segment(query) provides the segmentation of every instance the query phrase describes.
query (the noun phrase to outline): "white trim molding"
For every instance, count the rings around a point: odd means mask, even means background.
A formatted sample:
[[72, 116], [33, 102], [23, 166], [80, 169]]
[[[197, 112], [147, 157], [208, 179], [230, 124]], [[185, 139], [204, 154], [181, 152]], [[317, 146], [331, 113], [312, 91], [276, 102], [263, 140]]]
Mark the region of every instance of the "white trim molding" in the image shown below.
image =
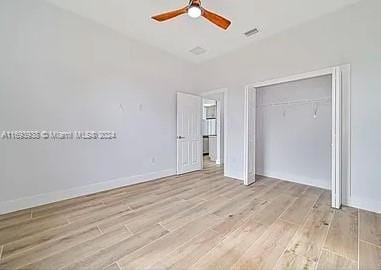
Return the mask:
[[333, 74], [336, 67], [332, 67], [328, 68], [322, 69], [315, 71], [292, 75], [285, 77], [284, 77], [277, 79], [272, 79], [260, 82], [250, 84], [245, 87], [248, 88], [256, 88], [278, 84], [295, 81], [312, 78]]
[[89, 185], [77, 187], [69, 189], [46, 193], [36, 195], [7, 201], [0, 202], [0, 215], [29, 208], [78, 197], [92, 194], [104, 191], [122, 187], [155, 180], [166, 177], [176, 175], [176, 169], [168, 169], [156, 172], [152, 172], [147, 174], [124, 177]]
[[381, 214], [381, 200], [379, 201], [369, 200], [365, 198], [359, 198], [352, 196], [351, 197], [345, 204], [351, 207], [362, 209], [373, 212]]

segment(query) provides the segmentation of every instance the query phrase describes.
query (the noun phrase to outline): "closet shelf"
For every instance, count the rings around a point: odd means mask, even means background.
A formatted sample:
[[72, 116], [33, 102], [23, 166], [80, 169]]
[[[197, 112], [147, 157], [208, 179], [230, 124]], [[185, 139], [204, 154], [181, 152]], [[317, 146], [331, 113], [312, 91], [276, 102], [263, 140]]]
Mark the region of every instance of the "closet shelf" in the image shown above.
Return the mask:
[[263, 104], [258, 104], [257, 107], [266, 107], [271, 106], [269, 107], [278, 106], [286, 106], [295, 105], [310, 104], [321, 103], [325, 103], [330, 104], [331, 102], [331, 97], [327, 97], [325, 98], [313, 99], [299, 100], [284, 102], [275, 103]]

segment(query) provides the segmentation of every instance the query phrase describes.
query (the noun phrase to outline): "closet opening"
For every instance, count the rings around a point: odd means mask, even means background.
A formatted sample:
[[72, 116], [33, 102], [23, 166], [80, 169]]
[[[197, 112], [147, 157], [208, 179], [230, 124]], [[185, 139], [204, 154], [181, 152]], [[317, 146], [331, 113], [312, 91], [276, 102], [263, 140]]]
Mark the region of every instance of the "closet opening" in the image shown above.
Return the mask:
[[244, 182], [246, 186], [255, 182], [258, 176], [265, 176], [331, 190], [332, 194], [332, 207], [340, 209], [341, 203], [341, 75], [340, 68], [331, 68], [317, 72], [303, 74], [286, 78], [259, 83], [251, 85], [246, 88], [245, 103], [245, 163]]

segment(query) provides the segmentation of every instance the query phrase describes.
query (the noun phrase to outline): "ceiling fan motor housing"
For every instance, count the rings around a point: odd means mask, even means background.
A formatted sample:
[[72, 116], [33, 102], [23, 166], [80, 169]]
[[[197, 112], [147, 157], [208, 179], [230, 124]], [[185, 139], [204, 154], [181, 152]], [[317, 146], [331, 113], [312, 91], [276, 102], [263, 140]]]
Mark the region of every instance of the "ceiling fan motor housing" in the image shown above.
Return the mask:
[[188, 10], [193, 7], [195, 7], [201, 10], [202, 12], [203, 10], [201, 6], [201, 1], [197, 0], [191, 0], [188, 6]]
[[190, 0], [189, 5], [189, 7], [193, 6], [197, 6], [197, 7], [201, 8], [201, 1], [199, 0]]
[[188, 15], [193, 18], [197, 18], [203, 15], [204, 12], [202, 8], [201, 7], [201, 2], [198, 0], [191, 0], [187, 8]]

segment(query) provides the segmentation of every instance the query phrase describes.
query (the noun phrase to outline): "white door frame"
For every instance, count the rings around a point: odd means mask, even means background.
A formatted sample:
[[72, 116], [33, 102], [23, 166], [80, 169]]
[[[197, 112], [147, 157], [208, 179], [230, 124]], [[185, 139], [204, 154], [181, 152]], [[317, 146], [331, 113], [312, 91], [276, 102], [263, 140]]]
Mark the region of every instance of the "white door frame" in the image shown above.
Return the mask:
[[227, 106], [228, 97], [227, 94], [227, 90], [226, 88], [223, 88], [214, 90], [210, 91], [204, 92], [200, 95], [203, 97], [213, 99], [213, 97], [207, 97], [210, 95], [216, 94], [220, 94], [222, 93], [224, 97], [224, 117], [223, 121], [224, 126], [223, 133], [224, 134], [223, 139], [223, 160], [221, 154], [221, 128], [220, 130], [221, 124], [221, 103], [218, 99], [217, 102], [217, 111], [219, 118], [218, 116], [217, 122], [218, 120], [217, 127], [218, 125], [217, 134], [217, 139], [218, 149], [217, 164], [223, 164], [227, 159], [227, 118], [228, 120], [227, 113], [228, 115]]
[[244, 137], [244, 182], [247, 186], [249, 183], [249, 149], [248, 145], [249, 143], [249, 108], [250, 104], [248, 98], [250, 90], [257, 88], [277, 84], [323, 76], [328, 75], [332, 75], [332, 165], [331, 180], [332, 208], [341, 208], [342, 199], [341, 196], [342, 192], [341, 173], [341, 152], [342, 134], [341, 130], [342, 122], [342, 66], [337, 66], [310, 72], [289, 76], [287, 77], [260, 82], [247, 85], [245, 89], [245, 114]]
[[[254, 145], [255, 150], [256, 123], [256, 88], [252, 88], [248, 88], [251, 90], [245, 90], [245, 109], [244, 128], [245, 132], [244, 133], [244, 154], [247, 159], [244, 163], [244, 185], [248, 186], [252, 184], [256, 181], [255, 155], [250, 156], [250, 143]], [[250, 130], [253, 132], [254, 139], [250, 142]], [[253, 115], [250, 115], [250, 111], [254, 111]], [[252, 126], [254, 127], [250, 129], [250, 121]], [[255, 108], [249, 108], [253, 105]], [[251, 166], [250, 166], [249, 162], [252, 162]], [[251, 168], [253, 169], [251, 174]], [[252, 91], [252, 93], [249, 92]]]

